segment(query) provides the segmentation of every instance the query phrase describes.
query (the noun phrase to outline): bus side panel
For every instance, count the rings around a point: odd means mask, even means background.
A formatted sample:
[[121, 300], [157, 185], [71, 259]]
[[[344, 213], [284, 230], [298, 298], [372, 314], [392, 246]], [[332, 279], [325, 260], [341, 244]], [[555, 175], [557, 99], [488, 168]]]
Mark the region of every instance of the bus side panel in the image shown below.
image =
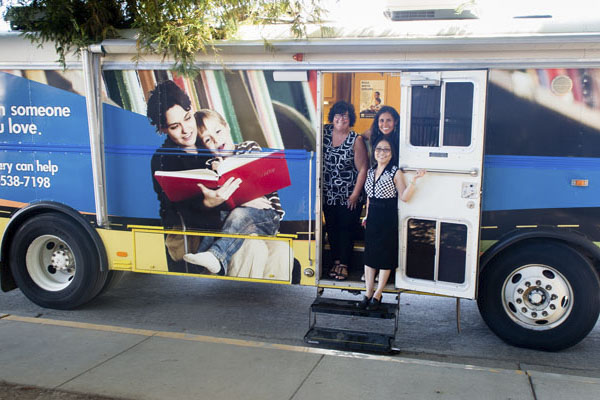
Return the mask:
[[85, 98], [78, 90], [83, 86], [81, 71], [36, 71], [16, 70], [0, 72], [0, 207], [7, 214], [33, 201], [50, 200], [66, 204], [85, 213], [94, 213], [94, 201]]
[[[202, 71], [197, 78], [180, 77], [164, 70], [104, 70], [103, 76], [109, 98], [103, 109], [105, 137], [108, 203], [111, 227], [135, 230], [135, 268], [139, 270], [197, 274], [209, 274], [209, 269], [182, 260], [183, 255], [206, 251], [202, 244], [233, 236], [242, 240], [241, 248], [233, 254], [230, 264], [220, 273], [230, 277], [287, 282], [298, 281], [298, 270], [309, 265], [309, 246], [300, 244], [311, 237], [309, 223], [313, 222], [315, 162], [313, 154], [315, 147], [315, 99], [309, 81], [275, 81], [272, 71]], [[290, 183], [277, 191], [284, 214], [275, 234], [235, 225], [233, 229], [227, 225], [229, 215], [237, 215], [226, 209], [221, 213], [201, 208], [202, 196], [187, 198], [178, 202], [167, 199], [162, 188], [153, 177], [154, 172], [209, 168], [206, 161], [214, 156], [205, 148], [193, 153], [186, 152], [153, 126], [147, 116], [147, 105], [157, 85], [169, 85], [169, 81], [175, 84], [191, 104], [191, 112], [209, 109], [221, 115], [226, 122], [231, 141], [241, 148], [254, 141], [254, 151], [283, 150]], [[238, 157], [257, 158], [252, 152]], [[253, 238], [255, 234], [268, 237], [259, 239]]]
[[482, 228], [483, 250], [505, 233], [518, 229], [550, 228], [582, 232], [593, 241], [600, 241], [600, 188], [593, 183], [600, 181], [600, 69], [533, 69], [529, 70], [490, 70], [487, 111], [483, 214]]

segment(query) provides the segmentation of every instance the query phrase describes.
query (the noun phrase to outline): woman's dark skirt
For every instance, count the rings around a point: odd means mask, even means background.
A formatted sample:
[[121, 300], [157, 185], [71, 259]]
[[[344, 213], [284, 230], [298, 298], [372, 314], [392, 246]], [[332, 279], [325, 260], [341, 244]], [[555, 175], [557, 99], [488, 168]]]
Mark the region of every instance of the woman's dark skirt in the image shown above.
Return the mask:
[[387, 199], [382, 199], [370, 198], [365, 237], [364, 264], [372, 268], [393, 270], [397, 268], [398, 264], [398, 217], [397, 198]]

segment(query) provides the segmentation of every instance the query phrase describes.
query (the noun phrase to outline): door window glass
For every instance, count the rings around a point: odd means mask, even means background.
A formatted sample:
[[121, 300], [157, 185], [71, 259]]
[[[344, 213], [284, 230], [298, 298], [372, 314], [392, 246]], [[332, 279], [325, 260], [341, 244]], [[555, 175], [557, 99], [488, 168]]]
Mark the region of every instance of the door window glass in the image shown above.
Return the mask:
[[462, 224], [412, 218], [408, 220], [406, 248], [406, 276], [410, 278], [455, 283], [465, 283], [467, 232], [467, 226]]
[[468, 147], [471, 141], [473, 102], [473, 95], [474, 87], [472, 83], [468, 82], [452, 82], [446, 84], [444, 121], [443, 140], [443, 146], [459, 146]]
[[[412, 146], [427, 147], [440, 147], [441, 142], [442, 146], [469, 147], [471, 142], [474, 85], [470, 82], [445, 82], [440, 86], [413, 86], [411, 90], [411, 109], [410, 142]], [[444, 97], [443, 108], [441, 101]], [[444, 125], [440, 126], [442, 120]]]
[[436, 248], [435, 244], [436, 238], [436, 221], [419, 219], [409, 219], [407, 233], [406, 268], [406, 275], [411, 278], [430, 280], [434, 280], [435, 272], [435, 258]]
[[441, 86], [413, 86], [412, 91], [411, 116], [410, 143], [415, 146], [434, 147], [439, 147], [440, 121], [440, 106]]
[[438, 280], [441, 281], [456, 283], [464, 283], [465, 279], [466, 252], [467, 236], [467, 226], [463, 224], [441, 222], [440, 231]]

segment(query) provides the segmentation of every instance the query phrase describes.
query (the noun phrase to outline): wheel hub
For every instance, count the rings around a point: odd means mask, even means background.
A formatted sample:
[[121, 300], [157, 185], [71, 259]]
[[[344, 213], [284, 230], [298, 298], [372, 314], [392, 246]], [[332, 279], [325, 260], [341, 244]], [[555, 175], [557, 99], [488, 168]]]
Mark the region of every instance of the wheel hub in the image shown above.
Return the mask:
[[526, 291], [523, 297], [525, 302], [530, 308], [541, 309], [545, 308], [547, 301], [549, 297], [547, 293], [543, 288], [539, 287], [534, 287], [536, 288], [531, 288]]
[[70, 252], [66, 252], [65, 250], [61, 249], [62, 250], [55, 251], [52, 255], [51, 259], [51, 263], [54, 268], [59, 271], [65, 271], [70, 272], [73, 268], [73, 258]]
[[64, 289], [71, 284], [76, 272], [76, 261], [73, 252], [67, 243], [62, 239], [53, 235], [42, 235], [33, 240], [28, 247], [26, 254], [26, 264], [29, 275], [35, 284], [41, 288], [48, 291], [59, 291]]
[[567, 280], [557, 271], [551, 267], [543, 265], [526, 265], [514, 271], [505, 281], [503, 290], [504, 298], [504, 308], [514, 321], [529, 329], [549, 329], [559, 324], [569, 315], [572, 308], [572, 290]]

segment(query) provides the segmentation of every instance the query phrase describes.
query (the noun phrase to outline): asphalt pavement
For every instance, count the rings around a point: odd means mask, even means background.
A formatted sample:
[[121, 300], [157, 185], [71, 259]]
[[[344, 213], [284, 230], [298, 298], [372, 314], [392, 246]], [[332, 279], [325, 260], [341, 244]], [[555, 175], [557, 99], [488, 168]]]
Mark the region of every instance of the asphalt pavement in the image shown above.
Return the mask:
[[151, 330], [4, 314], [0, 314], [0, 399], [162, 399], [166, 398], [179, 399], [340, 399], [390, 398], [401, 399], [525, 399], [538, 400], [571, 398], [596, 400], [600, 391], [600, 378], [544, 372], [522, 366], [518, 369], [498, 368], [415, 359], [398, 356], [375, 355], [331, 350], [312, 347], [208, 336], [158, 330]]

